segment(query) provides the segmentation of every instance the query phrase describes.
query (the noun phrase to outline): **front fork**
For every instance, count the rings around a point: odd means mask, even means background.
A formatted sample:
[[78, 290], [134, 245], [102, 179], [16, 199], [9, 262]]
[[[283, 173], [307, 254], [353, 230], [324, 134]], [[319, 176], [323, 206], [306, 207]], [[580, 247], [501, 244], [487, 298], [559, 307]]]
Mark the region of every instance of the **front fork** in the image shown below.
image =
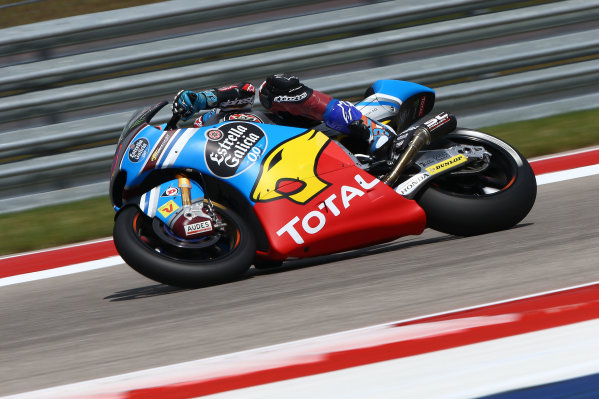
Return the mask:
[[178, 215], [182, 215], [187, 219], [193, 218], [196, 208], [201, 208], [205, 198], [204, 190], [198, 182], [191, 180], [183, 173], [179, 173], [174, 179], [161, 183], [145, 193], [140, 197], [138, 205], [141, 211], [151, 218], [157, 218], [167, 225]]
[[183, 174], [178, 174], [177, 176], [178, 184], [181, 194], [182, 205], [185, 207], [189, 207], [192, 205], [191, 192], [191, 183], [189, 179]]
[[[202, 201], [197, 201], [194, 203], [192, 199], [192, 185], [190, 180], [184, 173], [179, 173], [176, 177], [178, 182], [178, 186], [180, 190], [183, 209], [183, 216], [190, 221], [197, 217], [205, 217], [210, 218], [216, 231], [226, 227], [226, 224], [219, 218], [217, 218], [214, 212], [214, 206], [208, 195], [205, 195]], [[205, 182], [202, 187], [206, 187]], [[200, 176], [203, 181], [203, 177], [200, 174]]]

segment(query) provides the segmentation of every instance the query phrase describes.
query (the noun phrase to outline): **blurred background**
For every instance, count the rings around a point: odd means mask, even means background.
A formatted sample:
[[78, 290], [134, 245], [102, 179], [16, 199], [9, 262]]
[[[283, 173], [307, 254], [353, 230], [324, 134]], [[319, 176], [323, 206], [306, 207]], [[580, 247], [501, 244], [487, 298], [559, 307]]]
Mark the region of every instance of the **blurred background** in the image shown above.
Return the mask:
[[[134, 110], [164, 99], [169, 100], [181, 89], [203, 89], [246, 80], [259, 85], [267, 75], [280, 72], [295, 73], [308, 85], [339, 98], [356, 101], [370, 84], [379, 79], [402, 79], [433, 87], [438, 95], [435, 111], [447, 110], [457, 114], [460, 127], [482, 128], [507, 140], [529, 157], [598, 144], [596, 110], [599, 106], [599, 0], [528, 1], [512, 0], [399, 0], [392, 1], [196, 0], [151, 1], [135, 0], [0, 0], [0, 230], [11, 231], [0, 243], [0, 255], [111, 235], [113, 212], [107, 197], [110, 166], [121, 128]], [[170, 109], [161, 111], [156, 120], [167, 121]]]

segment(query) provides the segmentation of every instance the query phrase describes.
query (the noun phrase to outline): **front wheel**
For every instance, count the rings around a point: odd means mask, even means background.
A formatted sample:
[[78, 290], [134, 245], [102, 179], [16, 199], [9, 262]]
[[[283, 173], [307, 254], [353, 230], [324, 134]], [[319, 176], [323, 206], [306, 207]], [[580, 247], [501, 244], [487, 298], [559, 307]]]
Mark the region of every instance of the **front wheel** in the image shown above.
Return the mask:
[[444, 175], [432, 181], [430, 185], [422, 191], [416, 199], [427, 215], [427, 226], [444, 233], [462, 236], [477, 235], [510, 228], [517, 224], [529, 213], [536, 199], [537, 186], [534, 174], [528, 162], [518, 151], [496, 137], [477, 131], [466, 129], [459, 129], [446, 137], [449, 143], [483, 146], [491, 155], [489, 165], [482, 171], [470, 174], [457, 172]]
[[205, 285], [229, 281], [245, 273], [251, 265], [255, 252], [255, 241], [246, 223], [233, 211], [215, 203], [214, 212], [227, 225], [218, 235], [206, 240], [206, 245], [187, 245], [182, 241], [174, 243], [164, 239], [164, 235], [157, 234], [156, 223], [139, 210], [136, 206], [130, 206], [123, 209], [117, 214], [113, 234], [116, 249], [128, 265], [141, 274], [155, 281], [169, 285], [186, 288], [193, 288]]

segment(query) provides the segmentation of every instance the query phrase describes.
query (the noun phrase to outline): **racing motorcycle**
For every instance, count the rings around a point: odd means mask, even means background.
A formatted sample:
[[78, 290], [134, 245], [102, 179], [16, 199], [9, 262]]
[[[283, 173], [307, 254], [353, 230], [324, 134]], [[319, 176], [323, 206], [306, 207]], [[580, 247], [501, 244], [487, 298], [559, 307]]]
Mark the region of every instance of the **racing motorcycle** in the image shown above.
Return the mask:
[[[500, 139], [475, 130], [458, 128], [455, 117], [444, 112], [420, 123], [433, 108], [435, 97], [433, 89], [414, 83], [395, 80], [381, 80], [374, 83], [356, 106], [365, 116], [390, 126], [399, 132], [386, 158], [378, 159], [365, 154], [364, 144], [320, 126], [294, 127], [271, 123], [267, 113], [234, 111], [213, 112], [203, 116], [205, 127], [177, 128], [180, 116], [175, 114], [167, 124], [153, 126], [150, 121], [167, 102], [162, 102], [135, 113], [123, 129], [113, 161], [109, 195], [115, 210], [114, 243], [124, 261], [141, 274], [158, 282], [179, 287], [197, 287], [231, 280], [243, 274], [253, 265], [257, 268], [276, 267], [286, 260], [334, 253], [391, 241], [403, 236], [421, 234], [425, 228], [460, 236], [478, 235], [509, 228], [519, 223], [531, 210], [536, 198], [536, 181], [529, 163], [518, 151]], [[410, 136], [407, 146], [400, 141]]]

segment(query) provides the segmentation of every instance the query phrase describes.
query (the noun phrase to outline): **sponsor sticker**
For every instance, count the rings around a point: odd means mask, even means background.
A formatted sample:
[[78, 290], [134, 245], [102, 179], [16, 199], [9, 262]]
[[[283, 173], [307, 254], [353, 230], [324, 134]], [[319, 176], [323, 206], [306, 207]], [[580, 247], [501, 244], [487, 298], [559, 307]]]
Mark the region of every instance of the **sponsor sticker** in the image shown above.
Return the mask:
[[251, 93], [255, 93], [255, 87], [250, 83], [246, 83], [242, 88], [242, 90]]
[[217, 141], [221, 140], [224, 135], [224, 134], [221, 130], [217, 129], [211, 129], [207, 131], [206, 134], [207, 139], [211, 140], [212, 141]]
[[[261, 166], [260, 172], [250, 195], [251, 200], [255, 202], [264, 202], [282, 198], [286, 198], [298, 204], [305, 204], [331, 185], [316, 174], [317, 167], [321, 153], [329, 142], [329, 138], [323, 134], [314, 130], [310, 130], [305, 133], [284, 142], [272, 149], [265, 157]], [[312, 163], [313, 167], [303, 168], [299, 177], [298, 175], [298, 165], [308, 165]]]
[[425, 124], [431, 131], [448, 122], [451, 120], [448, 114], [446, 113], [442, 113], [431, 119], [425, 122]]
[[431, 175], [433, 175], [451, 168], [455, 166], [466, 162], [467, 158], [464, 155], [460, 154], [426, 168], [427, 172]]
[[217, 128], [206, 130], [206, 136], [205, 159], [208, 167], [213, 174], [222, 178], [228, 178], [233, 177], [245, 171], [260, 159], [266, 148], [267, 144], [267, 139], [263, 130], [256, 125], [246, 122], [232, 122], [221, 125]]
[[[361, 175], [357, 174], [354, 178], [358, 184], [359, 188], [352, 185], [343, 185], [337, 194], [333, 193], [318, 205], [318, 210], [313, 210], [309, 212], [302, 217], [296, 216], [290, 220], [275, 233], [280, 237], [287, 234], [297, 244], [302, 244], [305, 242], [304, 237], [316, 234], [325, 228], [327, 222], [345, 212], [351, 205], [369, 191], [373, 189], [381, 181], [374, 177], [370, 182], [366, 181]], [[328, 211], [322, 212], [326, 209]]]
[[233, 99], [222, 102], [219, 105], [220, 108], [234, 107], [241, 108], [241, 106], [250, 105], [248, 104], [253, 104], [254, 100], [253, 96], [252, 98], [245, 98]]
[[139, 138], [132, 143], [129, 148], [129, 152], [128, 157], [130, 161], [136, 163], [143, 159], [147, 156], [148, 152], [149, 141], [145, 138]]
[[427, 173], [423, 172], [415, 175], [397, 187], [395, 191], [401, 195], [407, 195], [413, 192], [419, 185], [421, 183], [431, 176]]
[[159, 212], [161, 213], [163, 217], [167, 218], [169, 216], [178, 209], [179, 209], [179, 206], [172, 200], [171, 200], [165, 204], [161, 207], [159, 208]]
[[171, 138], [174, 134], [174, 131], [168, 131], [163, 134], [158, 144], [152, 154], [150, 158], [150, 163], [151, 161], [154, 165], [158, 160], [160, 156], [161, 156], [167, 144]]
[[179, 188], [177, 187], [168, 187], [161, 195], [161, 197], [179, 196]]
[[418, 114], [418, 118], [422, 117], [424, 114], [425, 107], [426, 103], [426, 96], [422, 96], [420, 99], [420, 102]]
[[254, 122], [259, 123], [263, 123], [263, 121], [257, 116], [253, 114], [239, 113], [234, 113], [236, 114], [231, 114], [226, 116], [225, 120], [241, 120]]
[[305, 92], [300, 94], [293, 96], [282, 95], [274, 97], [274, 102], [280, 103], [285, 102], [300, 102], [307, 98], [309, 94]]
[[186, 235], [188, 236], [210, 231], [212, 230], [212, 226], [211, 221], [207, 220], [204, 221], [187, 225], [184, 226]]

